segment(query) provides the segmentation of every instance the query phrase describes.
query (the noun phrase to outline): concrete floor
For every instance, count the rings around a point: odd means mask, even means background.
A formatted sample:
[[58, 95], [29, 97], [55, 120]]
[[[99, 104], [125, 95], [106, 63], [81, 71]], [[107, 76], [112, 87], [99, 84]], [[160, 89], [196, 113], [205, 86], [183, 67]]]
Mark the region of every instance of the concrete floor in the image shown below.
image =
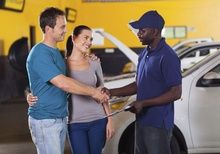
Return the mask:
[[1, 143], [0, 146], [0, 154], [36, 154], [36, 151], [34, 145], [33, 146], [32, 142], [11, 142], [9, 143]]
[[[15, 100], [8, 102], [7, 102], [0, 104], [0, 154], [35, 154], [37, 153], [34, 145], [31, 140], [31, 135], [30, 137], [27, 121], [27, 111], [28, 105], [27, 105], [25, 100], [23, 99], [15, 99]], [[65, 152], [65, 154], [71, 154], [70, 147], [68, 143], [66, 143]]]
[[[22, 141], [24, 142], [16, 142], [4, 143], [0, 143], [0, 154], [37, 154], [34, 144], [30, 141], [31, 142], [26, 141], [28, 142]], [[65, 154], [71, 154], [70, 150], [68, 145], [67, 145], [65, 150]]]
[[[27, 110], [28, 106], [25, 101], [24, 99], [14, 99], [13, 101], [1, 103], [0, 106], [0, 154], [35, 154], [37, 153], [34, 145], [31, 140], [31, 135], [30, 137], [27, 121]], [[71, 154], [69, 146], [67, 142], [65, 150], [65, 154]]]
[[[16, 142], [4, 143], [0, 143], [0, 154], [37, 154], [34, 144], [30, 141], [31, 142], [26, 141], [26, 142], [24, 141], [22, 142]], [[70, 150], [68, 145], [67, 144], [64, 154], [71, 154]]]

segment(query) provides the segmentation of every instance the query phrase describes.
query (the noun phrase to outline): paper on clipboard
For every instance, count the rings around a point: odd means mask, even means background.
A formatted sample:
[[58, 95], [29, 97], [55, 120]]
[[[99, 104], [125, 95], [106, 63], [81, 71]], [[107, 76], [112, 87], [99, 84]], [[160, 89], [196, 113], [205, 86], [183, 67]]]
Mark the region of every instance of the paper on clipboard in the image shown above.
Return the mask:
[[[122, 108], [111, 113], [105, 116], [108, 117], [113, 116], [119, 113], [124, 111], [128, 111], [131, 107], [130, 105], [126, 105], [131, 103], [125, 103], [124, 107], [122, 107]], [[128, 97], [115, 97], [117, 98], [110, 99], [109, 102], [111, 104], [115, 104], [123, 102], [125, 102], [130, 98]]]
[[126, 107], [121, 109], [122, 110], [118, 110], [114, 112], [112, 112], [111, 114], [104, 116], [107, 117], [113, 116], [119, 113], [124, 111], [128, 111], [132, 106], [129, 105], [127, 106]]
[[109, 100], [107, 101], [111, 104], [113, 104], [127, 101], [129, 98], [129, 96], [124, 96], [126, 97], [116, 97]]

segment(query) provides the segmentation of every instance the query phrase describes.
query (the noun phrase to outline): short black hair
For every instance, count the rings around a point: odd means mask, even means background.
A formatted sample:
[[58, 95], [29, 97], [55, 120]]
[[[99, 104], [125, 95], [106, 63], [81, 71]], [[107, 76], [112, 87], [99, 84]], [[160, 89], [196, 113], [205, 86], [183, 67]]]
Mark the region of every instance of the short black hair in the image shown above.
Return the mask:
[[57, 16], [64, 16], [65, 14], [65, 12], [57, 8], [53, 7], [48, 7], [50, 8], [46, 8], [43, 12], [41, 12], [39, 20], [40, 26], [44, 34], [45, 32], [45, 27], [48, 26], [52, 28], [54, 28], [54, 27], [56, 24], [56, 20]]

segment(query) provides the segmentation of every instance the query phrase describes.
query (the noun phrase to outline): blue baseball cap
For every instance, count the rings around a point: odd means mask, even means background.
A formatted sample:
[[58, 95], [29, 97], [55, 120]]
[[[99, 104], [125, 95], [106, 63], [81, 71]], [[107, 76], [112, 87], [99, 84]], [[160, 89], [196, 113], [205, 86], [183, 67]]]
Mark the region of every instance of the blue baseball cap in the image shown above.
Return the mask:
[[150, 11], [146, 12], [144, 15], [143, 14], [139, 20], [129, 23], [134, 29], [139, 29], [148, 28], [146, 27], [151, 28], [155, 28], [161, 30], [163, 29], [165, 22], [162, 16], [156, 11]]

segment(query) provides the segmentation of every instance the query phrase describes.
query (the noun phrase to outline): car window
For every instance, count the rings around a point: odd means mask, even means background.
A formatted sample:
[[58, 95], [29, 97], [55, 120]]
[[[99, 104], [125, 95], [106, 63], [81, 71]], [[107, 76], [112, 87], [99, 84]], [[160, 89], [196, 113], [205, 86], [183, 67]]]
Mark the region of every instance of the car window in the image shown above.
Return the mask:
[[212, 46], [214, 47], [208, 47], [200, 49], [192, 50], [181, 55], [180, 56], [181, 64], [181, 68], [182, 72], [184, 72], [192, 67], [201, 61], [208, 56], [213, 54], [218, 51], [218, 47]]
[[204, 56], [209, 54], [211, 52], [209, 50], [211, 49], [202, 49], [201, 51], [200, 49], [199, 56]]
[[220, 79], [220, 65], [219, 65], [213, 69], [212, 72], [216, 73], [216, 77], [215, 75], [214, 79]]
[[218, 66], [214, 68], [214, 69], [210, 71], [205, 75], [204, 76], [203, 78], [206, 79], [220, 79], [220, 65], [218, 65]]
[[187, 54], [185, 58], [194, 57], [196, 56], [196, 52], [192, 52], [188, 54]]
[[208, 72], [200, 79], [199, 80], [197, 84], [197, 87], [220, 87], [220, 65], [217, 66]]

